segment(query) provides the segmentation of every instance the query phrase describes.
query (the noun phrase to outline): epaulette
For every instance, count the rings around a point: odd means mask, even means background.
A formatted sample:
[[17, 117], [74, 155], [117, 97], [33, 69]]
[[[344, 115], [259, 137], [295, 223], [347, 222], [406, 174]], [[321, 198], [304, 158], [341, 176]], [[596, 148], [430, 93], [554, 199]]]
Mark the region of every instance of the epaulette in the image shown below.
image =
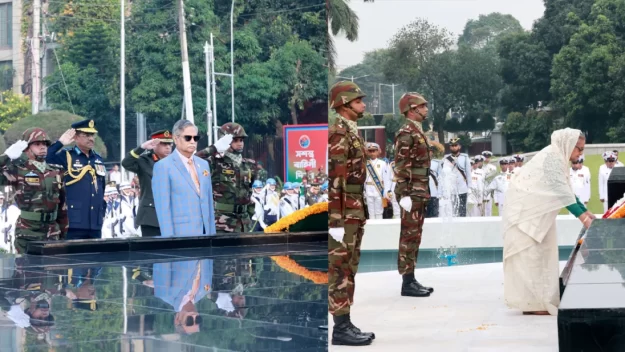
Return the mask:
[[70, 146], [63, 148], [62, 151], [70, 151], [70, 152], [74, 150], [74, 147], [73, 146]]
[[347, 134], [347, 127], [342, 123], [338, 123], [330, 126], [329, 131], [329, 135], [337, 134], [343, 136]]
[[92, 150], [95, 156], [97, 156], [97, 157], [101, 158], [103, 157], [94, 150]]

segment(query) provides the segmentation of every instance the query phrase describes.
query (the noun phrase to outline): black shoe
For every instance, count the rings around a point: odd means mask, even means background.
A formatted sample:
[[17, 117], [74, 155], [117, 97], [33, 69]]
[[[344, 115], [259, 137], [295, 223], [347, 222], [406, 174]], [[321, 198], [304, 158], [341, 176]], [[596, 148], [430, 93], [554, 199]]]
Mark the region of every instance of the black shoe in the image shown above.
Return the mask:
[[426, 290], [431, 293], [435, 292], [433, 291], [435, 290], [431, 287], [426, 287], [422, 285], [415, 279], [415, 283], [420, 287]]
[[352, 325], [348, 314], [343, 316], [334, 317], [335, 324], [333, 328], [332, 340], [332, 344], [335, 345], [358, 346], [362, 346], [371, 344], [372, 340], [371, 338], [365, 335], [356, 332]]
[[352, 330], [358, 334], [360, 334], [368, 337], [372, 340], [376, 339], [375, 338], [375, 334], [372, 332], [363, 332], [351, 322], [351, 320], [350, 318], [350, 322]]
[[414, 277], [414, 273], [409, 273], [411, 274], [406, 274], [402, 276], [403, 281], [401, 289], [401, 296], [420, 297], [430, 297], [430, 291], [424, 287], [419, 284]]

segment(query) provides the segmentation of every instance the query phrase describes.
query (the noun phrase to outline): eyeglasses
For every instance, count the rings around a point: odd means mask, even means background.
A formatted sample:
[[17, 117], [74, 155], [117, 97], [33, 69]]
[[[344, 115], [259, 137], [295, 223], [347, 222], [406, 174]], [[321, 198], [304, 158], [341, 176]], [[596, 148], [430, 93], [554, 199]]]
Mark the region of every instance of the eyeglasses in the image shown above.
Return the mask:
[[200, 324], [203, 322], [202, 317], [198, 315], [199, 316], [189, 316], [186, 318], [185, 325], [188, 327], [192, 326], [195, 324], [199, 325]]
[[199, 141], [200, 137], [200, 136], [197, 135], [193, 136], [186, 135], [184, 136], [183, 137], [186, 142], [190, 142], [192, 138], [195, 142]]
[[577, 161], [575, 161], [571, 163], [574, 165], [579, 164], [581, 164], [581, 162]]

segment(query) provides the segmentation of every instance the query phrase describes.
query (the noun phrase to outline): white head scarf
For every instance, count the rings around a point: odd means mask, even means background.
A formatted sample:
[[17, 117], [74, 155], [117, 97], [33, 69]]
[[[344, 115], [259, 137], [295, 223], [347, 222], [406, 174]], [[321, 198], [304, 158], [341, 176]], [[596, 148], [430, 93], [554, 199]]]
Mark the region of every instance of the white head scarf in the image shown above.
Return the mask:
[[[549, 216], [555, 218], [561, 209], [575, 203], [576, 199], [569, 178], [569, 159], [579, 139], [581, 130], [566, 128], [551, 133], [551, 144], [539, 152], [526, 164], [515, 172], [505, 196], [503, 223], [504, 237], [510, 227], [518, 226], [521, 231], [537, 242], [541, 242], [550, 229], [538, 226], [544, 216]], [[527, 247], [527, 241], [517, 241], [524, 244], [505, 249], [504, 258], [519, 252]]]

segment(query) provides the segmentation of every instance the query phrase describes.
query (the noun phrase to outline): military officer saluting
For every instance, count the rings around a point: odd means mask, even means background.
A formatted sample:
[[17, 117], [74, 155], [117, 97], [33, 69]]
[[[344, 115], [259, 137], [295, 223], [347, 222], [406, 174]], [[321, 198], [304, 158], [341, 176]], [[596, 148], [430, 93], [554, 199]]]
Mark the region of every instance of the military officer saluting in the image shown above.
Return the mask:
[[355, 83], [347, 81], [337, 82], [331, 89], [329, 107], [337, 112], [338, 116], [333, 124], [329, 126], [328, 142], [329, 174], [329, 185], [328, 226], [329, 230], [328, 257], [329, 264], [328, 301], [329, 312], [333, 315], [334, 324], [332, 338], [332, 345], [350, 345], [354, 346], [369, 345], [376, 336], [372, 333], [365, 333], [351, 323], [350, 310], [353, 303], [355, 280], [360, 258], [360, 249], [366, 221], [366, 204], [363, 196], [366, 177], [366, 154], [364, 142], [358, 133], [357, 120], [363, 117], [365, 106], [361, 99], [366, 96]]
[[171, 153], [172, 149], [173, 139], [170, 131], [166, 130], [155, 131], [150, 137], [150, 140], [146, 141], [140, 146], [132, 150], [122, 161], [122, 165], [125, 169], [138, 175], [141, 189], [140, 193], [139, 206], [136, 214], [135, 223], [135, 227], [141, 226], [141, 237], [153, 237], [161, 235], [155, 208], [152, 187], [152, 176], [154, 164]]
[[214, 144], [199, 152], [195, 155], [208, 161], [212, 173], [211, 178], [215, 208], [216, 229], [217, 233], [248, 232], [252, 231], [253, 224], [251, 219], [255, 214], [254, 204], [251, 198], [252, 194], [252, 184], [258, 178], [257, 173], [258, 169], [254, 161], [243, 157], [244, 140], [248, 136], [241, 124], [229, 122], [223, 125], [219, 131], [221, 137]]
[[45, 162], [47, 152], [50, 141], [45, 131], [39, 128], [29, 128], [23, 134], [21, 140], [7, 148], [4, 154], [0, 155], [0, 173], [4, 174], [4, 179], [17, 190], [15, 198], [20, 214], [15, 227], [15, 246], [17, 253], [26, 254], [28, 241], [38, 241], [63, 239], [67, 231], [67, 208], [65, 204], [65, 190], [62, 184], [62, 177], [63, 171], [59, 165], [53, 165]]
[[[441, 174], [443, 179], [455, 174], [453, 185], [446, 182], [441, 183], [440, 195], [445, 198], [450, 197], [447, 201], [452, 201], [453, 216], [466, 217], [467, 213], [467, 197], [471, 184], [471, 178], [470, 174], [471, 170], [470, 157], [466, 154], [461, 152], [461, 147], [459, 143], [460, 138], [451, 138], [449, 144], [451, 153], [444, 156], [442, 161]], [[445, 216], [451, 216], [452, 214], [445, 214]]]
[[[104, 198], [106, 172], [102, 157], [93, 149], [97, 132], [93, 120], [84, 120], [74, 123], [59, 139], [48, 148], [46, 160], [49, 164], [61, 165], [65, 172], [63, 180], [66, 190], [69, 225], [69, 228], [66, 239], [78, 239], [101, 238], [101, 231], [106, 208]], [[74, 142], [76, 146], [62, 148]]]

